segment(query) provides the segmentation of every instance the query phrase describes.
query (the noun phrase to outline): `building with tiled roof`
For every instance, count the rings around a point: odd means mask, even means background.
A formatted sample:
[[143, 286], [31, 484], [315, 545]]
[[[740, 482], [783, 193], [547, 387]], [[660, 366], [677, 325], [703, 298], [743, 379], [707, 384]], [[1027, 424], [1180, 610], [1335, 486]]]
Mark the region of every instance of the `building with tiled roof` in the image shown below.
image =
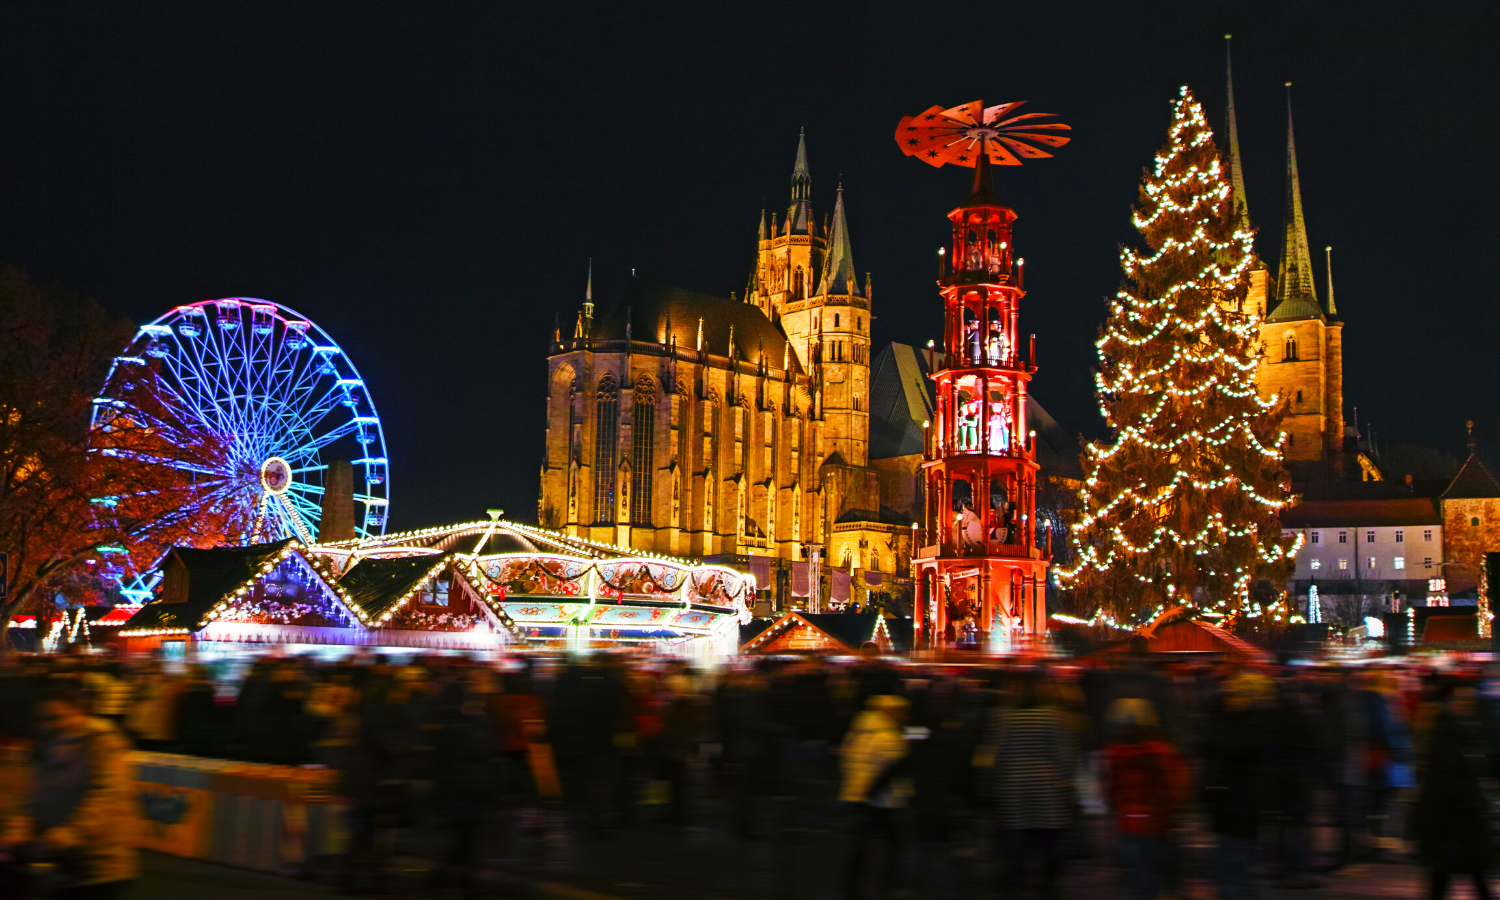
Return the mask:
[[1401, 601], [1468, 602], [1475, 599], [1484, 553], [1500, 550], [1500, 485], [1476, 454], [1471, 454], [1455, 478], [1396, 481], [1307, 482], [1295, 485], [1301, 500], [1281, 516], [1284, 530], [1304, 537], [1289, 587], [1305, 609], [1314, 586], [1319, 596], [1361, 594], [1392, 601], [1397, 592]]

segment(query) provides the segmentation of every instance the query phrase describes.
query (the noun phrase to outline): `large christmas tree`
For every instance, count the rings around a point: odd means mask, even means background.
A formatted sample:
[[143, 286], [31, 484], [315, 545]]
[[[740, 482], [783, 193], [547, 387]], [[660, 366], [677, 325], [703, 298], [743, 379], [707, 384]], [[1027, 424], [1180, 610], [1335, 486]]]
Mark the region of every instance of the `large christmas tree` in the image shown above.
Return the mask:
[[1282, 537], [1278, 512], [1290, 499], [1289, 481], [1281, 464], [1283, 401], [1260, 398], [1254, 379], [1260, 353], [1257, 314], [1244, 303], [1254, 257], [1251, 233], [1233, 222], [1230, 187], [1202, 109], [1185, 86], [1176, 102], [1168, 143], [1143, 183], [1134, 222], [1150, 252], [1121, 248], [1124, 286], [1112, 301], [1098, 347], [1097, 395], [1113, 441], [1086, 446], [1081, 518], [1073, 527], [1079, 562], [1062, 574], [1080, 596], [1123, 620], [1139, 621], [1173, 606], [1189, 606], [1212, 615], [1259, 615], [1267, 611], [1250, 594], [1256, 576], [1280, 579], [1298, 539]]

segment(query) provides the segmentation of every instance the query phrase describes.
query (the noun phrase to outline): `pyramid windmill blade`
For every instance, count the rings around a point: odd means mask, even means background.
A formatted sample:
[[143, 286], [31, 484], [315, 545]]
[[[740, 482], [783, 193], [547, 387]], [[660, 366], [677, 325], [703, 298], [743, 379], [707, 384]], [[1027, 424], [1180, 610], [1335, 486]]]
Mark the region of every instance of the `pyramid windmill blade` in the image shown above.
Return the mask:
[[1021, 160], [1011, 153], [995, 139], [985, 141], [991, 164], [1011, 166], [1021, 165]]
[[[1028, 101], [1016, 101], [986, 108], [983, 115], [983, 122], [986, 124], [994, 124], [1000, 117], [1025, 104]], [[1034, 114], [1037, 115], [1048, 115], [1046, 114]]]
[[1048, 134], [1037, 134], [1025, 132], [1006, 132], [1004, 136], [1045, 144], [1054, 147], [1059, 147], [1069, 142], [1071, 137]]
[[1003, 136], [997, 139], [1015, 151], [1019, 156], [1030, 159], [1043, 158], [1050, 158], [1052, 154], [1009, 137]]
[[965, 104], [959, 105], [943, 111], [942, 115], [968, 125], [975, 125], [982, 124], [983, 106], [982, 101], [975, 101]]
[[1029, 113], [1012, 117], [1003, 121], [996, 121], [991, 123], [994, 127], [1001, 128], [1007, 127], [1013, 123], [1025, 120], [1044, 117], [1052, 117], [1054, 114], [1046, 113]]

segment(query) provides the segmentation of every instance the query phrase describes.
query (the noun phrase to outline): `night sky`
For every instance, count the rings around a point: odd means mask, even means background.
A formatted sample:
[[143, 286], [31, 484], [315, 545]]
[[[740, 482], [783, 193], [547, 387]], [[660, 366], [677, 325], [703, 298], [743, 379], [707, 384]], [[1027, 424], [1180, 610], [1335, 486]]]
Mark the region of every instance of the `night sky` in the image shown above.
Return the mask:
[[1020, 215], [1015, 237], [1029, 273], [1022, 328], [1039, 334], [1037, 397], [1068, 429], [1094, 436], [1101, 426], [1091, 394], [1094, 337], [1119, 278], [1117, 244], [1133, 239], [1129, 218], [1142, 170], [1165, 139], [1171, 100], [1184, 82], [1197, 92], [1217, 126], [1224, 116], [1224, 32], [1234, 32], [1236, 92], [1250, 212], [1269, 266], [1279, 260], [1287, 127], [1284, 82], [1291, 80], [1305, 211], [1324, 301], [1323, 246], [1333, 244], [1337, 303], [1345, 322], [1345, 400], [1386, 444], [1410, 440], [1457, 453], [1470, 417], [1481, 442], [1500, 442], [1495, 281], [1500, 267], [1500, 51], [1494, 3], [1024, 3], [698, 3], [284, 4], [6, 3], [0, 21], [0, 259], [96, 296], [114, 312], [145, 323], [180, 303], [222, 296], [263, 296], [303, 312], [333, 335], [360, 368], [385, 425], [392, 472], [393, 528], [476, 518], [496, 504], [518, 519], [534, 518], [544, 422], [545, 356], [555, 310], [570, 325], [593, 257], [596, 299], [607, 309], [631, 271], [723, 295], [744, 290], [760, 209], [785, 209], [798, 129], [806, 128], [817, 216], [831, 212], [836, 184], [844, 183], [856, 269], [874, 272], [875, 340], [926, 343], [940, 325], [933, 253], [946, 237], [945, 213], [964, 198], [971, 170], [935, 170], [898, 152], [895, 123], [932, 105], [1020, 100], [1073, 126], [1073, 140], [1051, 159], [998, 171], [1000, 189]]

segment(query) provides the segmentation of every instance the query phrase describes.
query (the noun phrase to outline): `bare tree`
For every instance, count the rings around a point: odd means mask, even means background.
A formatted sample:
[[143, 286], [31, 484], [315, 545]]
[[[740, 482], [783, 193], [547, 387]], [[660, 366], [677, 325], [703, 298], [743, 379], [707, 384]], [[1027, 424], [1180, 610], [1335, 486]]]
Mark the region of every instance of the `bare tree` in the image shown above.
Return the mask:
[[[0, 601], [0, 653], [7, 651], [10, 618], [35, 606], [39, 613], [53, 591], [65, 590], [86, 603], [109, 591], [107, 580], [96, 575], [109, 560], [128, 557], [139, 569], [151, 565], [171, 543], [213, 544], [223, 537], [225, 524], [208, 512], [217, 507], [197, 473], [222, 463], [228, 447], [222, 437], [196, 428], [158, 392], [154, 369], [144, 360], [132, 365], [140, 372], [115, 380], [113, 396], [99, 397], [112, 360], [126, 345], [134, 329], [127, 321], [110, 319], [98, 303], [55, 288], [40, 288], [15, 268], [0, 267], [0, 550], [9, 553], [10, 577]], [[97, 401], [120, 411], [104, 429], [90, 429], [90, 412]]]

